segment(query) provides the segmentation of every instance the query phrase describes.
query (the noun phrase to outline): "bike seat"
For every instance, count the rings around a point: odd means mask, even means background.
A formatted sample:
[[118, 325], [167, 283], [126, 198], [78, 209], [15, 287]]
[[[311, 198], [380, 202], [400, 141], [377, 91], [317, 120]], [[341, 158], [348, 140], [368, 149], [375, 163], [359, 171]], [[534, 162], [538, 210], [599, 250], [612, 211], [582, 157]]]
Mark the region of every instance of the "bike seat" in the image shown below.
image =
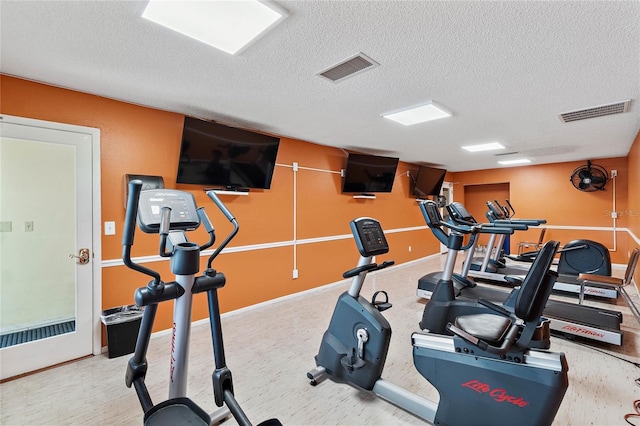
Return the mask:
[[480, 339], [492, 344], [500, 343], [502, 339], [512, 323], [510, 318], [498, 315], [482, 313], [484, 314], [476, 314], [457, 317], [455, 321], [455, 326]]

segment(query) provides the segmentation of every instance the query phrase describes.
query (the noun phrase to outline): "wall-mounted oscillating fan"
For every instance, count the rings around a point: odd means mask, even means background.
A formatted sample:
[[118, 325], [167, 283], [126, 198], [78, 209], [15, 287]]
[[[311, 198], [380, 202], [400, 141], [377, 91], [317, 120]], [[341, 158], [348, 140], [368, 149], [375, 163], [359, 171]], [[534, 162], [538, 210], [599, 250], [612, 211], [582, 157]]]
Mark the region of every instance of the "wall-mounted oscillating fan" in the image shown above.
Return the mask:
[[592, 192], [605, 189], [605, 186], [609, 179], [608, 173], [604, 167], [592, 164], [589, 159], [586, 166], [581, 166], [574, 170], [570, 179], [575, 188], [581, 191], [588, 192]]

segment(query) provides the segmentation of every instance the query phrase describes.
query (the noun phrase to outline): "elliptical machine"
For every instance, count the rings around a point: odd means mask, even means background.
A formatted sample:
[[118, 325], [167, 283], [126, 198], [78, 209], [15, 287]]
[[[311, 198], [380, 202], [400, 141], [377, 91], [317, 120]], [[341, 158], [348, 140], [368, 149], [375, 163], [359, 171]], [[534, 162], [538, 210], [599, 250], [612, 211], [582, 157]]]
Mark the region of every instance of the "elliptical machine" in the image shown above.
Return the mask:
[[[142, 181], [134, 180], [129, 183], [129, 191], [123, 239], [123, 260], [126, 266], [153, 278], [145, 287], [138, 288], [135, 293], [135, 301], [138, 306], [145, 307], [134, 353], [128, 364], [125, 379], [127, 387], [134, 386], [143, 410], [145, 425], [199, 425], [206, 426], [223, 421], [231, 413], [239, 425], [252, 425], [236, 400], [234, 394], [231, 371], [226, 365], [217, 290], [225, 285], [226, 279], [224, 274], [211, 268], [212, 262], [237, 233], [240, 227], [233, 215], [211, 190], [206, 194], [233, 225], [233, 230], [209, 257], [207, 267], [202, 276], [195, 277], [200, 268], [200, 253], [215, 243], [214, 229], [203, 208], [197, 208], [194, 196], [188, 192], [166, 189], [141, 191]], [[192, 301], [193, 294], [207, 293], [214, 358], [216, 367], [212, 376], [215, 404], [222, 408], [210, 415], [186, 396]], [[170, 300], [174, 300], [173, 334], [171, 347], [169, 399], [156, 405], [152, 401], [145, 382], [148, 367], [146, 357], [158, 304]], [[160, 256], [170, 258], [170, 269], [177, 276], [175, 281], [163, 282], [158, 272], [133, 262], [131, 258], [131, 248], [134, 242], [136, 219], [140, 228], [144, 233], [160, 233]], [[197, 229], [202, 222], [209, 236], [209, 241], [201, 246], [188, 240], [185, 232]], [[282, 425], [277, 419], [269, 419], [260, 425]]]
[[530, 339], [538, 325], [543, 307], [551, 291], [556, 275], [547, 271], [558, 245], [550, 243], [542, 250], [534, 267], [542, 273], [540, 280], [527, 280], [515, 302], [514, 314], [488, 304], [476, 315], [463, 315], [447, 326], [450, 335], [422, 332], [412, 334], [414, 366], [439, 391], [440, 399], [438, 405], [381, 378], [391, 337], [391, 327], [381, 312], [391, 307], [388, 299], [368, 301], [359, 295], [367, 273], [392, 265], [391, 260], [378, 265], [372, 262], [372, 257], [390, 251], [379, 221], [371, 218], [361, 218], [353, 220], [350, 225], [360, 256], [357, 267], [344, 273], [344, 278], [353, 277], [349, 290], [339, 296], [328, 328], [323, 337], [316, 359], [316, 368], [306, 373], [312, 386], [327, 378], [339, 383], [345, 383], [378, 396], [425, 421], [438, 425], [485, 424], [509, 424], [534, 425], [551, 424], [556, 414], [568, 385], [568, 368], [564, 354], [529, 349], [523, 343]]

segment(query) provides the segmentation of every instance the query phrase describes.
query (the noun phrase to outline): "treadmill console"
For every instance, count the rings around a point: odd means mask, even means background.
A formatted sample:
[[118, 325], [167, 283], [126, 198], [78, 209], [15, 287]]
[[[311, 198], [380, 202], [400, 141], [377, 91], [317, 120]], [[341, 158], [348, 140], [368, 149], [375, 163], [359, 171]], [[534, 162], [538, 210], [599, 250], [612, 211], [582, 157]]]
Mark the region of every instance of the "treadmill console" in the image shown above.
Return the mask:
[[441, 216], [436, 203], [430, 200], [428, 200], [420, 204], [421, 209], [426, 222], [429, 227], [433, 229], [439, 227], [442, 220], [442, 216]]
[[499, 209], [495, 204], [490, 201], [487, 201], [487, 206], [489, 209], [493, 214], [496, 220], [497, 219], [504, 219], [504, 212]]
[[180, 230], [185, 231], [197, 229], [201, 223], [197, 212], [197, 207], [194, 196], [189, 192], [167, 189], [154, 189], [150, 190], [141, 191], [139, 200], [138, 213], [138, 223], [142, 231], [146, 233], [159, 233], [162, 216], [162, 208], [167, 207], [171, 208], [170, 222], [170, 230]]
[[362, 256], [367, 257], [381, 254], [388, 253], [389, 247], [380, 224], [377, 220], [370, 218], [359, 218], [352, 221], [350, 225], [353, 234], [359, 251]]
[[463, 204], [459, 202], [452, 202], [448, 207], [448, 211], [454, 215], [455, 219], [461, 220], [469, 222], [477, 223], [473, 217], [467, 210]]

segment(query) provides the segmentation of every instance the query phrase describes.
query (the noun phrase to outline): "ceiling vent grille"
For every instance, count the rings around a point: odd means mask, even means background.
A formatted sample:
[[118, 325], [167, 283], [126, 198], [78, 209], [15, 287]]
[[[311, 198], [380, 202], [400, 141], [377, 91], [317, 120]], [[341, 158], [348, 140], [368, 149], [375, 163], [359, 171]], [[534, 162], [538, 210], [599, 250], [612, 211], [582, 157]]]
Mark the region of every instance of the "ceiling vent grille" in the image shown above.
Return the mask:
[[379, 64], [362, 53], [357, 54], [325, 70], [318, 73], [317, 75], [336, 83], [367, 70], [372, 69], [379, 65]]
[[558, 114], [561, 120], [561, 121], [565, 123], [599, 117], [609, 115], [629, 112], [630, 100], [626, 100], [609, 104], [573, 111]]

